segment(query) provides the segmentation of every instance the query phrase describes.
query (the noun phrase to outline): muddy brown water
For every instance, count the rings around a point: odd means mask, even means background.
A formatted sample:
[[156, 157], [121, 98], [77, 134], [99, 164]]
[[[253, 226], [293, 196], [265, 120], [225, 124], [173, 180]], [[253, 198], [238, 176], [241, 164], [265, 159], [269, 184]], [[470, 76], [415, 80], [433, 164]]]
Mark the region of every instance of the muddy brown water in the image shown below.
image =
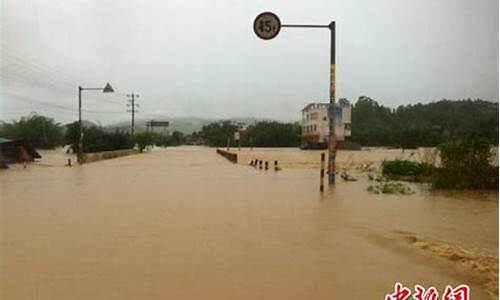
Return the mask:
[[[1, 219], [1, 289], [4, 299], [380, 299], [393, 290], [395, 281], [400, 281], [410, 288], [417, 284], [436, 287], [441, 293], [447, 285], [470, 284], [473, 299], [497, 299], [498, 263], [498, 192], [436, 192], [423, 185], [410, 185], [415, 193], [407, 196], [370, 194], [366, 190], [369, 184], [365, 170], [367, 165], [376, 166], [380, 159], [396, 157], [400, 151], [374, 149], [360, 152], [339, 152], [339, 165], [349, 170], [358, 182], [339, 181], [335, 188], [319, 194], [319, 151], [301, 151], [297, 149], [242, 149], [239, 164], [232, 164], [209, 148], [195, 147], [155, 149], [148, 153], [93, 163], [82, 166], [64, 167], [68, 156], [59, 151], [44, 152], [42, 161], [24, 169], [19, 165], [0, 173]], [[262, 171], [246, 165], [253, 158], [279, 161], [283, 171]]]

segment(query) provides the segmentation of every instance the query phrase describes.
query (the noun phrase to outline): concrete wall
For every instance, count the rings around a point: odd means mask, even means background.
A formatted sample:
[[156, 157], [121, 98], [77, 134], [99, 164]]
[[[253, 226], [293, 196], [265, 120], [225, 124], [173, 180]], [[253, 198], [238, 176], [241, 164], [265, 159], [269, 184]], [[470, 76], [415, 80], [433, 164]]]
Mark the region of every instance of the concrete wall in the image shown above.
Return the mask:
[[87, 163], [108, 159], [124, 156], [135, 154], [139, 153], [139, 151], [135, 149], [126, 149], [122, 150], [108, 151], [100, 152], [88, 153], [84, 153], [82, 159], [83, 163]]
[[221, 155], [223, 156], [230, 161], [234, 163], [237, 163], [237, 155], [236, 153], [232, 153], [224, 150], [218, 149], [217, 148], [216, 152]]

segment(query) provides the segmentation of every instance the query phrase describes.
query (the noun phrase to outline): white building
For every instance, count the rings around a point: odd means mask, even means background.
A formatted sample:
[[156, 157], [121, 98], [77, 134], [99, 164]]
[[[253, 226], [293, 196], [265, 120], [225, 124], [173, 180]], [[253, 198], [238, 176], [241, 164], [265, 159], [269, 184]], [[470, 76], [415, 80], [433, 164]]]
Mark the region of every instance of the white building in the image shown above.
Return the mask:
[[[302, 146], [306, 148], [310, 147], [315, 148], [323, 148], [327, 147], [330, 132], [329, 127], [328, 111], [329, 103], [310, 103], [302, 109]], [[335, 119], [336, 123], [335, 132], [337, 141], [342, 142], [350, 139], [351, 133], [351, 113], [352, 107], [348, 100], [344, 99], [340, 99], [336, 105], [335, 114]]]

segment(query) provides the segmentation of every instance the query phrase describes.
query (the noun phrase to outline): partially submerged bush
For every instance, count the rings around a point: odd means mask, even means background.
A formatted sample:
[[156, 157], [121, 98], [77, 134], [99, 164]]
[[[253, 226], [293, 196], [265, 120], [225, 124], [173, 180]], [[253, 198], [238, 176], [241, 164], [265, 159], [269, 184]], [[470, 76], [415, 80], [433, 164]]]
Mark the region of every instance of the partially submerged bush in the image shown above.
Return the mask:
[[414, 193], [411, 188], [401, 183], [397, 182], [381, 182], [375, 185], [370, 185], [367, 190], [370, 192], [377, 194], [392, 194], [409, 195]]
[[437, 147], [440, 154], [441, 162], [440, 168], [434, 172], [432, 179], [432, 183], [434, 187], [439, 188], [473, 189], [490, 188], [498, 189], [498, 168], [490, 165], [494, 154], [490, 143], [485, 139], [471, 135], [468, 135], [461, 139], [456, 139], [442, 144]]
[[382, 173], [383, 175], [392, 179], [404, 179], [414, 181], [423, 181], [424, 177], [428, 177], [432, 173], [433, 166], [427, 163], [415, 162], [413, 161], [396, 159], [390, 161], [384, 160], [382, 163]]
[[147, 132], [143, 132], [135, 135], [135, 141], [137, 144], [139, 151], [139, 152], [143, 152], [144, 149], [148, 146], [152, 146], [154, 141], [154, 137], [153, 133]]

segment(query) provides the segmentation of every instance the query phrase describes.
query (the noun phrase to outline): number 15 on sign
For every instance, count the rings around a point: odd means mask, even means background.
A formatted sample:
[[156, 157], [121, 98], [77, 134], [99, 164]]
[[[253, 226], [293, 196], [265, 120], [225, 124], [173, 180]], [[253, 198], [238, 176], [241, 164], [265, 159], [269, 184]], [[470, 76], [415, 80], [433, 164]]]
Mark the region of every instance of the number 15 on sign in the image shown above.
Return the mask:
[[279, 17], [273, 13], [269, 12], [263, 12], [256, 17], [254, 21], [254, 31], [259, 38], [266, 40], [272, 39], [277, 36], [280, 31], [281, 27], [281, 23]]

